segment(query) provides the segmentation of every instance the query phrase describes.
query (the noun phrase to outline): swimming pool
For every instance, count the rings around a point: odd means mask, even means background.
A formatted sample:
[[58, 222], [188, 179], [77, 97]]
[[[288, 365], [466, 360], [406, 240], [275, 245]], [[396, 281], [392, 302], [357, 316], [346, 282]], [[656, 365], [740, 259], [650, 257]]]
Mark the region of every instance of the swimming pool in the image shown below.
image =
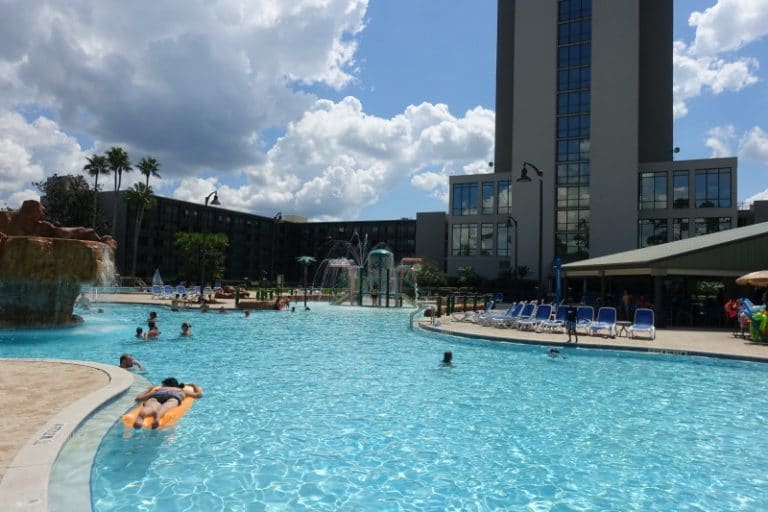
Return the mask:
[[[154, 432], [126, 430], [120, 423], [106, 434], [95, 460], [91, 478], [93, 507], [96, 511], [255, 510], [766, 510], [768, 503], [764, 487], [768, 473], [768, 393], [768, 366], [745, 362], [587, 350], [563, 350], [566, 359], [549, 360], [545, 348], [461, 339], [408, 331], [408, 310], [341, 308], [315, 303], [310, 312], [261, 312], [250, 315], [159, 311], [162, 338], [152, 343], [132, 338], [135, 326], [144, 325], [149, 306], [106, 306], [103, 314], [89, 313], [81, 327], [58, 330], [0, 332], [0, 357], [56, 357], [115, 363], [120, 353], [129, 352], [148, 366], [147, 377], [154, 383], [169, 375], [204, 385], [206, 393], [174, 429]], [[190, 340], [176, 336], [182, 321], [192, 321], [194, 335]], [[438, 366], [444, 349], [454, 351], [454, 367]]]

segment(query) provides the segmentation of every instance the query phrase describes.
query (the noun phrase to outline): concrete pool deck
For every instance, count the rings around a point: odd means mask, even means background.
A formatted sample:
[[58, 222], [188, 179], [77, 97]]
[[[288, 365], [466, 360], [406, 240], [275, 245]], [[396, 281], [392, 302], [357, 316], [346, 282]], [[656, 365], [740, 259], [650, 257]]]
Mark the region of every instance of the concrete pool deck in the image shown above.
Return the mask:
[[[50, 470], [61, 448], [84, 420], [109, 401], [125, 393], [134, 383], [134, 375], [115, 366], [81, 361], [0, 359], [0, 408], [6, 412], [0, 430], [0, 510], [47, 511], [47, 493]], [[655, 340], [618, 337], [580, 336], [577, 347], [707, 356], [763, 362], [768, 362], [768, 344], [756, 344], [737, 338], [729, 331], [660, 329]], [[454, 320], [448, 315], [438, 319], [422, 318], [418, 320], [419, 327], [449, 335], [542, 345], [566, 345], [567, 336], [561, 333], [539, 333], [483, 326]], [[170, 308], [170, 301], [154, 299], [147, 294], [100, 295], [99, 302], [147, 304], [148, 308]], [[234, 300], [225, 300], [215, 306], [234, 310]]]

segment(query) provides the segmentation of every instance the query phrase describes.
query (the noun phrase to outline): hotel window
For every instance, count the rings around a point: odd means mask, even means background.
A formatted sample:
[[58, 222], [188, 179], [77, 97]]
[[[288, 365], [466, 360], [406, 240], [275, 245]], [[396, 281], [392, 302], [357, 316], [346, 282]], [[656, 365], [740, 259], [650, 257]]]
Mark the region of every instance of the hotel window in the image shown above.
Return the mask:
[[713, 217], [709, 218], [694, 218], [694, 232], [695, 236], [703, 235], [731, 229], [732, 225], [731, 217]]
[[654, 172], [652, 173], [640, 173], [639, 195], [639, 210], [654, 209], [660, 209], [667, 208], [667, 172]]
[[675, 241], [690, 238], [689, 223], [689, 218], [673, 218], [673, 224], [672, 241]]
[[481, 226], [481, 239], [480, 256], [493, 256], [493, 224], [489, 224], [483, 223]]
[[510, 213], [511, 205], [511, 198], [510, 181], [508, 180], [498, 181], [498, 197], [497, 201], [498, 207], [498, 214], [503, 215], [507, 215]]
[[706, 169], [696, 170], [696, 208], [727, 208], [731, 207], [731, 168], [717, 168], [715, 169]]
[[512, 227], [504, 223], [498, 223], [497, 226], [497, 256], [509, 256], [510, 252], [512, 231]]
[[451, 254], [454, 256], [473, 256], [477, 255], [477, 242], [478, 228], [477, 224], [454, 224], [452, 227], [452, 247]]
[[453, 187], [452, 215], [458, 216], [473, 215], [478, 215], [478, 183], [456, 183]]
[[689, 208], [689, 175], [688, 171], [675, 171], [673, 174], [673, 208], [679, 209], [682, 208]]
[[493, 182], [483, 182], [482, 187], [482, 215], [489, 215], [494, 214], [495, 187]]
[[668, 223], [666, 219], [639, 219], [639, 238], [638, 245], [640, 248], [664, 243], [668, 241]]

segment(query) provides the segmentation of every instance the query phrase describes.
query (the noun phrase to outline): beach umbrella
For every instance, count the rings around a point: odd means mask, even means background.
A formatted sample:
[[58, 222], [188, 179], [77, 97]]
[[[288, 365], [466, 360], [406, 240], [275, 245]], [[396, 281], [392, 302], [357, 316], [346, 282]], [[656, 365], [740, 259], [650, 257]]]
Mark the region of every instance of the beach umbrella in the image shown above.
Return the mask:
[[156, 269], [153, 276], [152, 283], [153, 286], [158, 286], [163, 287], [164, 284], [160, 274], [159, 269]]
[[746, 274], [736, 279], [736, 283], [740, 285], [750, 285], [760, 287], [768, 287], [768, 270], [760, 270], [762, 271], [757, 271]]

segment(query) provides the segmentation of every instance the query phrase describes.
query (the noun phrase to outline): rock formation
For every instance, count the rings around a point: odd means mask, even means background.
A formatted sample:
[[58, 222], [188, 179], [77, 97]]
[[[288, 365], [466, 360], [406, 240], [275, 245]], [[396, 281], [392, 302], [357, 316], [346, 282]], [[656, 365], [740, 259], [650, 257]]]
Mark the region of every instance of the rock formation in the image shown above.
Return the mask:
[[45, 209], [38, 201], [25, 201], [19, 212], [0, 212], [0, 327], [33, 327], [69, 325], [80, 321], [79, 317], [73, 314], [73, 306], [80, 292], [81, 283], [96, 283], [111, 280], [113, 272], [113, 254], [117, 243], [109, 236], [101, 237], [90, 228], [59, 228], [43, 220]]

